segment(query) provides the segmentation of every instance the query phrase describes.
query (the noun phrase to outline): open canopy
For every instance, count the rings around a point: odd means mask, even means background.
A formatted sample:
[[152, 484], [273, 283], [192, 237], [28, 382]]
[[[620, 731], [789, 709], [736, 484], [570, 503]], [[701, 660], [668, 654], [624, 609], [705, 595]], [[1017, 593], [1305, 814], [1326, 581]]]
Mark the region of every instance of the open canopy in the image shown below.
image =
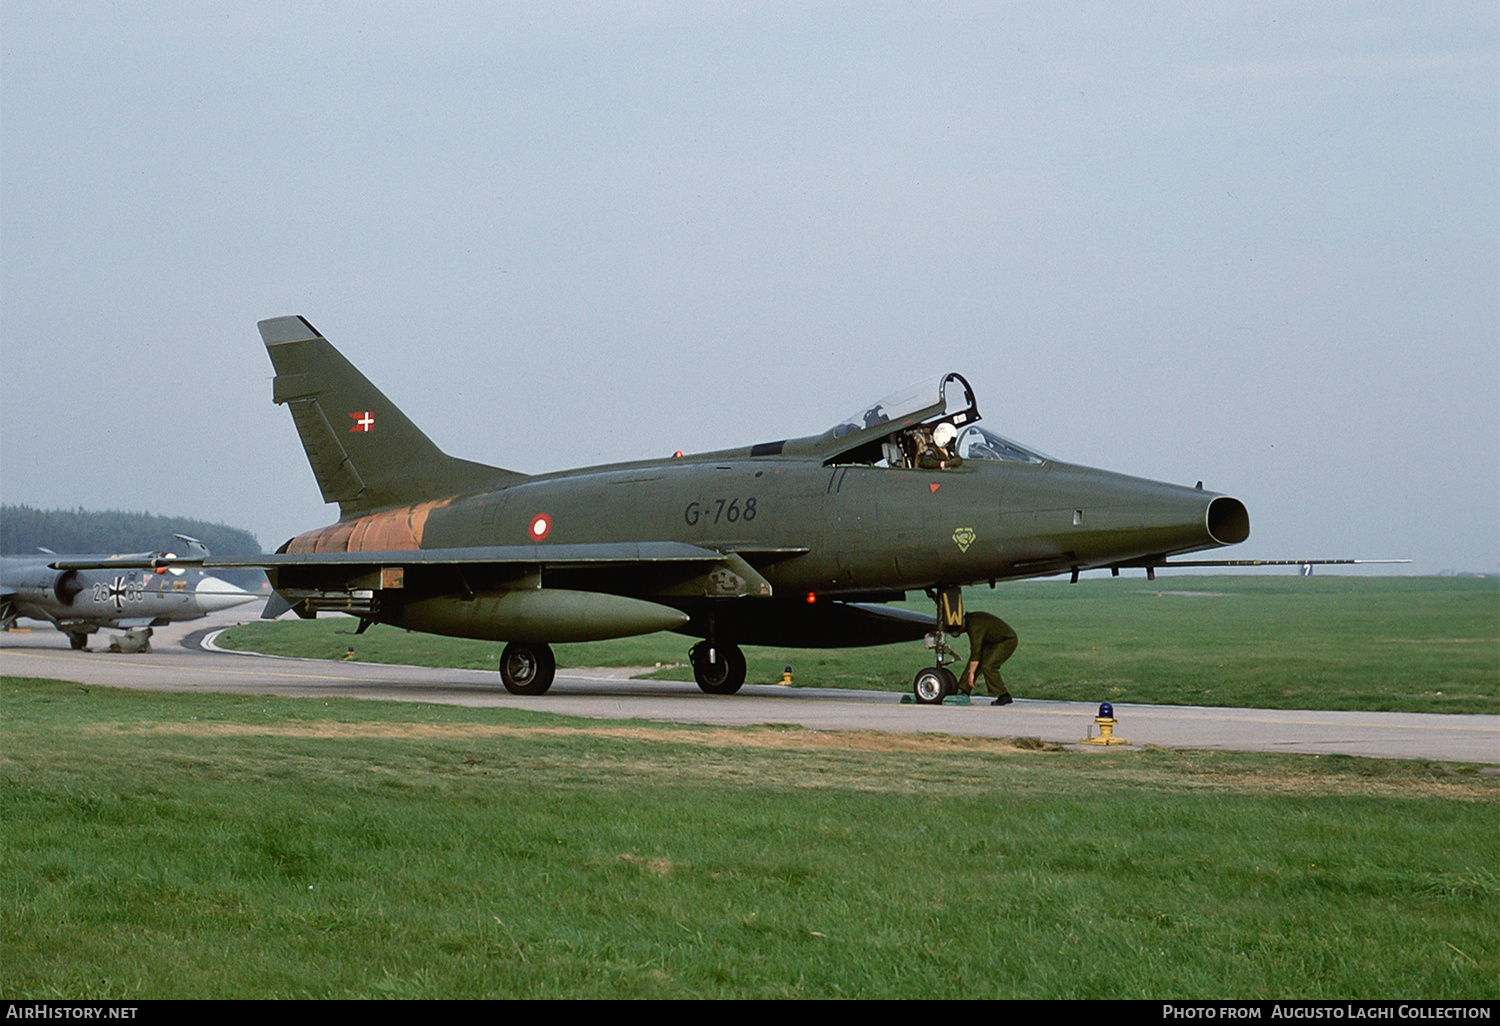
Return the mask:
[[965, 379], [957, 373], [951, 373], [907, 386], [842, 420], [830, 429], [832, 437], [839, 438], [888, 425], [887, 431], [922, 423], [934, 424], [940, 421], [948, 421], [958, 427], [980, 419], [971, 388]]
[[971, 386], [960, 374], [950, 373], [903, 388], [839, 421], [819, 439], [826, 463], [879, 464], [890, 460], [891, 444], [906, 432], [929, 430], [944, 422], [953, 425], [959, 432], [953, 449], [965, 460], [1041, 463], [1047, 458], [1033, 450], [976, 426], [980, 416]]

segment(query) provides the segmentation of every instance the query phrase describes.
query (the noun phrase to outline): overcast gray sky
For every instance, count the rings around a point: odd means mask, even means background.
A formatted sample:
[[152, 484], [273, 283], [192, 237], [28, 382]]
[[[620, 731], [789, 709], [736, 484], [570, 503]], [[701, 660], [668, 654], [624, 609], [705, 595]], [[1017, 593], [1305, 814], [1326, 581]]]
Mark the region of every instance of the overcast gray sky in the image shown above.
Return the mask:
[[814, 434], [867, 400], [951, 369], [974, 383], [987, 426], [1066, 460], [1229, 492], [1249, 505], [1253, 537], [1226, 556], [1411, 556], [1414, 572], [1500, 569], [1500, 16], [1493, 1], [1459, 2], [910, 5], [785, 3], [377, 4], [4, 3], [0, 8], [0, 499], [44, 507], [122, 508], [221, 520], [254, 531], [267, 548], [337, 517], [321, 500], [287, 412], [271, 405], [270, 369], [255, 321], [304, 314], [452, 454], [529, 472]]

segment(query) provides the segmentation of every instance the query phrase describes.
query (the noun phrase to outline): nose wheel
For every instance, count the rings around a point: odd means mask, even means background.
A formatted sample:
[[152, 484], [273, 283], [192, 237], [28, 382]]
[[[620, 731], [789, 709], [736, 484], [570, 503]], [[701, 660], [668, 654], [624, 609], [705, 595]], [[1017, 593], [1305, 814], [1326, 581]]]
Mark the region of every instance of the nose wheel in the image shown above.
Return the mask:
[[957, 677], [946, 665], [957, 660], [959, 655], [948, 644], [948, 634], [941, 630], [927, 634], [924, 645], [933, 652], [936, 664], [918, 671], [913, 681], [913, 692], [918, 704], [941, 704], [945, 697], [959, 693]]
[[957, 680], [955, 675], [944, 666], [925, 668], [919, 671], [914, 679], [913, 689], [917, 702], [921, 704], [941, 704], [944, 698], [957, 692]]

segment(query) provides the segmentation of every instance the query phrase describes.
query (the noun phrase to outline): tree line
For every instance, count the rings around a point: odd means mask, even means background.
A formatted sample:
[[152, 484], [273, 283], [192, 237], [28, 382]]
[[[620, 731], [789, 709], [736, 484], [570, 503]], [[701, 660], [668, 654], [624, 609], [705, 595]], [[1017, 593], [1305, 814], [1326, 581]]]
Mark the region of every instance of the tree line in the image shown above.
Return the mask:
[[[182, 554], [183, 546], [173, 535], [182, 534], [201, 540], [215, 557], [253, 557], [263, 552], [258, 539], [250, 532], [222, 524], [186, 518], [127, 511], [44, 510], [22, 505], [4, 505], [0, 507], [0, 553], [10, 556], [36, 555], [40, 547], [62, 554], [112, 554], [164, 551]], [[264, 576], [260, 571], [220, 570], [215, 575], [244, 587], [258, 587]]]

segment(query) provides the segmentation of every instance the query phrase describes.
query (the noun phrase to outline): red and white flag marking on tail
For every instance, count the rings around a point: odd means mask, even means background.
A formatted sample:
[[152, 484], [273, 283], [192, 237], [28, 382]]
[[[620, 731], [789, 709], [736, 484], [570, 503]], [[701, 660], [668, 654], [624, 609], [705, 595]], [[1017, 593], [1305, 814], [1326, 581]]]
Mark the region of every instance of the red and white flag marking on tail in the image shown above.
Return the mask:
[[372, 431], [374, 421], [373, 414], [370, 410], [358, 413], [350, 413], [349, 416], [355, 420], [355, 424], [349, 429], [349, 433], [360, 432], [367, 432]]

